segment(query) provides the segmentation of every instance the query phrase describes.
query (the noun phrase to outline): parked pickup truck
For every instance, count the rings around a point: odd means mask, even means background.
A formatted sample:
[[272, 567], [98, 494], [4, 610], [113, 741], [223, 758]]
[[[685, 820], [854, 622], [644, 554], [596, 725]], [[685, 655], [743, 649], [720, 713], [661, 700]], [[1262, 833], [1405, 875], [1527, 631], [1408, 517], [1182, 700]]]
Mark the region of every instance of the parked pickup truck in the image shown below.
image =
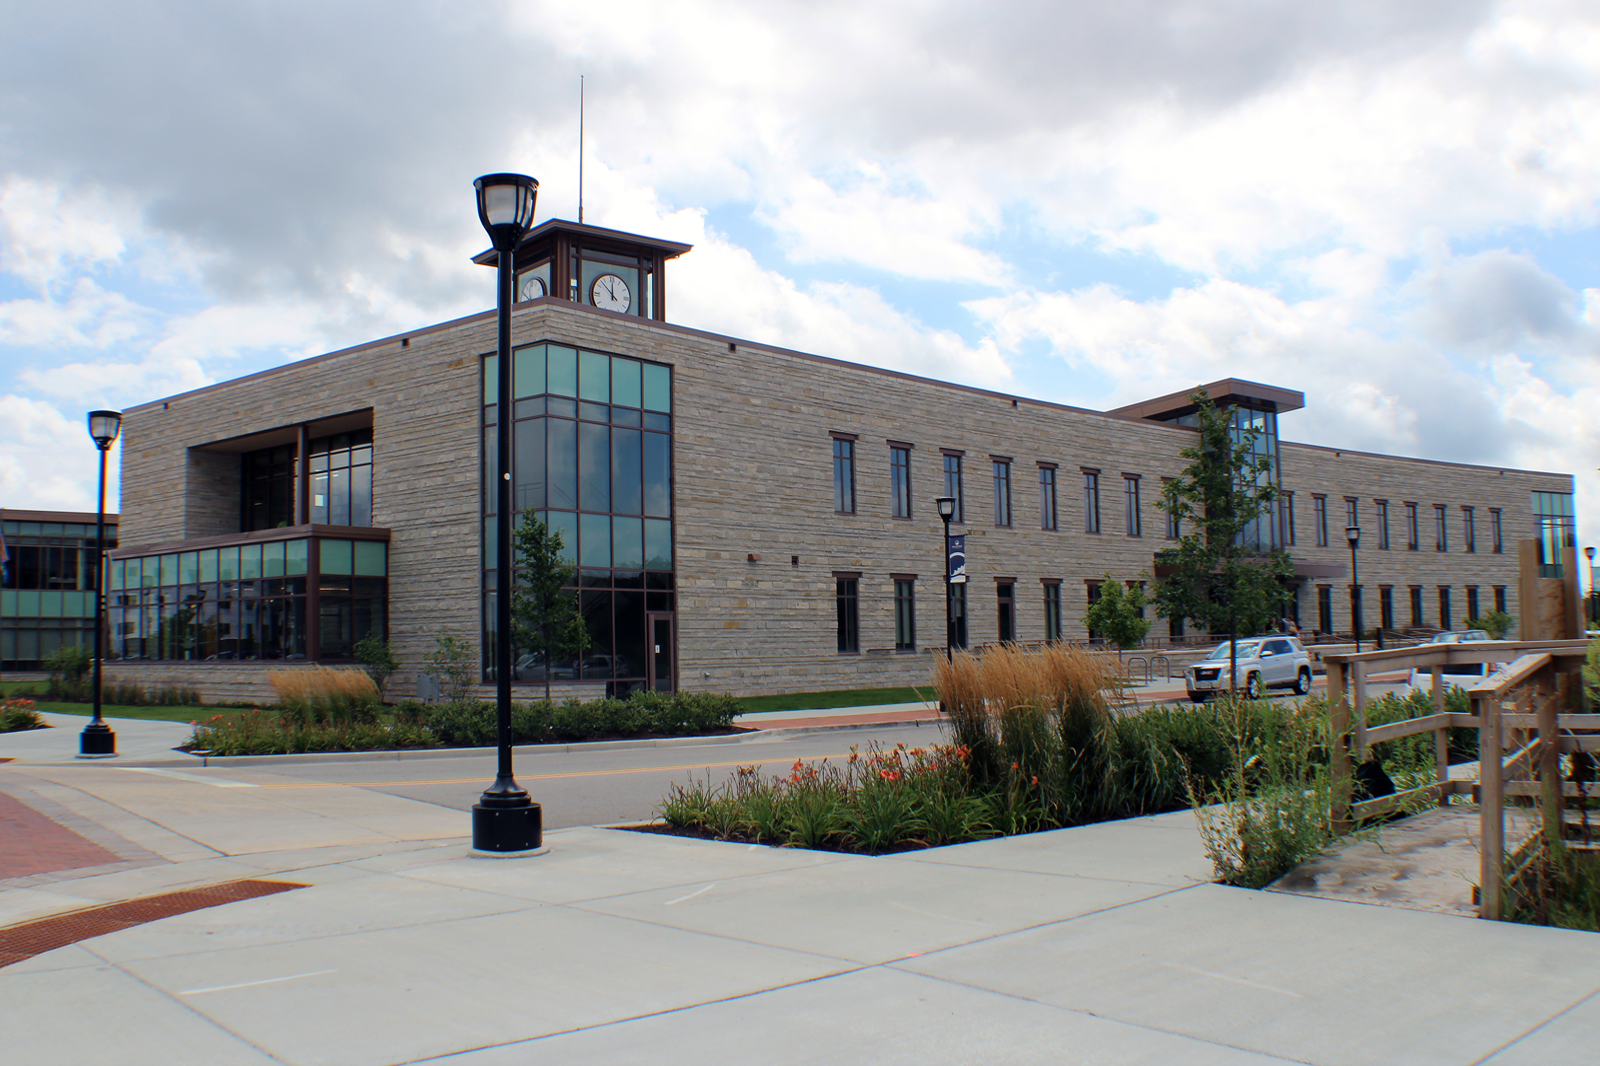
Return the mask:
[[[1311, 689], [1312, 675], [1309, 655], [1297, 639], [1290, 636], [1267, 636], [1238, 640], [1236, 662], [1241, 684], [1237, 686], [1251, 698], [1260, 698], [1268, 688], [1291, 687], [1296, 694], [1304, 695]], [[1230, 642], [1223, 642], [1209, 653], [1206, 658], [1189, 666], [1185, 672], [1186, 687], [1191, 700], [1202, 703], [1218, 692], [1227, 692], [1230, 688]]]

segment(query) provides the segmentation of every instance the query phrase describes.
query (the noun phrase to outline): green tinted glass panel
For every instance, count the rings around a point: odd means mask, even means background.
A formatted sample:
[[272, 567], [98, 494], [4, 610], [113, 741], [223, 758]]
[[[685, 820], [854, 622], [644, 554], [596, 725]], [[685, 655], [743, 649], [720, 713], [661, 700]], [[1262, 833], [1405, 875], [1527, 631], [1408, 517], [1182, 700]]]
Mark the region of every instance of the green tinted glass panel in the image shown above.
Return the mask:
[[560, 535], [562, 544], [560, 555], [561, 560], [570, 566], [577, 562], [578, 534], [578, 515], [572, 512], [552, 511], [541, 514], [551, 533]]
[[618, 405], [632, 407], [641, 407], [641, 364], [636, 360], [614, 357], [611, 361], [612, 380], [611, 385], [612, 392], [611, 403]]
[[604, 403], [610, 403], [610, 358], [606, 355], [585, 351], [579, 353], [579, 398]]
[[159, 583], [163, 586], [169, 586], [178, 584], [178, 554], [162, 555], [159, 559]]
[[285, 567], [284, 572], [286, 576], [298, 576], [307, 574], [308, 570], [309, 540], [297, 540], [285, 543]]
[[218, 550], [219, 568], [219, 581], [234, 581], [239, 579], [239, 548], [224, 548]]
[[655, 364], [642, 364], [642, 381], [643, 407], [648, 410], [671, 413], [671, 368]]
[[320, 572], [324, 574], [337, 575], [349, 575], [353, 573], [352, 542], [347, 540], [333, 540], [325, 539], [320, 541]]
[[640, 518], [614, 517], [612, 521], [613, 560], [612, 564], [615, 568], [637, 570], [643, 567], [642, 527]]
[[139, 583], [140, 587], [151, 588], [159, 585], [159, 556], [150, 556], [138, 561], [142, 568]]
[[60, 590], [41, 590], [40, 598], [39, 616], [47, 618], [60, 618], [63, 614], [63, 596]]
[[263, 577], [282, 577], [284, 573], [284, 563], [285, 543], [280, 541], [262, 545], [263, 555]]
[[550, 394], [564, 396], [575, 396], [577, 392], [577, 353], [575, 349], [550, 344], [547, 348], [547, 389]]
[[653, 570], [672, 570], [672, 525], [670, 520], [654, 519], [644, 519], [645, 561], [646, 568]]
[[17, 594], [17, 605], [15, 617], [40, 617], [40, 590], [19, 590]]
[[217, 549], [211, 549], [199, 553], [199, 580], [203, 583], [219, 581], [219, 554]]
[[580, 518], [580, 564], [584, 567], [609, 567], [611, 558], [611, 540], [610, 517], [606, 515], [582, 514]]
[[192, 552], [180, 554], [179, 561], [179, 583], [186, 585], [195, 584], [199, 579], [199, 572], [198, 553]]
[[261, 578], [261, 545], [250, 545], [240, 547], [240, 571], [239, 576], [241, 580], [255, 580]]
[[545, 345], [535, 345], [515, 350], [514, 367], [514, 391], [517, 398], [541, 395], [545, 392]]
[[483, 527], [483, 565], [487, 570], [497, 566], [498, 517], [492, 517], [484, 520]]
[[372, 576], [381, 577], [386, 576], [386, 546], [383, 542], [371, 541], [356, 541], [354, 545], [354, 574], [358, 576]]
[[485, 405], [495, 404], [497, 400], [498, 370], [498, 355], [490, 355], [483, 358], [483, 401]]
[[112, 560], [109, 565], [108, 588], [112, 590], [120, 590], [124, 588], [125, 564], [123, 560]]

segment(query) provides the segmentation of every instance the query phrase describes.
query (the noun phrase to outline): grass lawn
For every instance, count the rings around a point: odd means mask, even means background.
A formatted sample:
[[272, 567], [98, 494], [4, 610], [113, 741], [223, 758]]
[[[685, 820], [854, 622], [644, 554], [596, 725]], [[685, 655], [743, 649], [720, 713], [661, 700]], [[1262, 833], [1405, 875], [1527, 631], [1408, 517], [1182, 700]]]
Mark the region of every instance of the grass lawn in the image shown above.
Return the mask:
[[[102, 713], [104, 717], [181, 722], [202, 721], [218, 714], [229, 715], [240, 713], [240, 708], [213, 706], [129, 706], [102, 704]], [[0, 681], [0, 696], [34, 699], [36, 710], [40, 712], [92, 717], [92, 704], [84, 703], [48, 701], [33, 696], [34, 692], [44, 689], [43, 682]]]
[[743, 713], [851, 707], [886, 704], [936, 702], [937, 696], [932, 686], [920, 689], [911, 687], [845, 690], [748, 697], [739, 698]]

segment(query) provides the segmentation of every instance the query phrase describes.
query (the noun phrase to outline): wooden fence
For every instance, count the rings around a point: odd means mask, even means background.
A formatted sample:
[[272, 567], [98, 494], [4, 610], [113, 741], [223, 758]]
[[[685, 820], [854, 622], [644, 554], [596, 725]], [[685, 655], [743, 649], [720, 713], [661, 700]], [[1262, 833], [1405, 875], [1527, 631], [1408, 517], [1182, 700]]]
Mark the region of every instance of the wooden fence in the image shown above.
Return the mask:
[[[1479, 916], [1498, 920], [1503, 914], [1502, 885], [1506, 854], [1504, 809], [1508, 797], [1527, 805], [1538, 799], [1545, 831], [1556, 838], [1565, 831], [1565, 796], [1585, 796], [1584, 784], [1561, 782], [1560, 754], [1600, 751], [1600, 714], [1572, 713], [1572, 708], [1585, 707], [1580, 674], [1588, 644], [1581, 641], [1495, 641], [1423, 645], [1411, 648], [1324, 656], [1335, 744], [1332, 756], [1335, 830], [1346, 831], [1364, 819], [1388, 813], [1424, 796], [1444, 805], [1452, 794], [1471, 794], [1479, 805], [1480, 829]], [[1435, 736], [1435, 780], [1428, 785], [1370, 800], [1352, 803], [1354, 762], [1365, 759], [1372, 744], [1430, 732]], [[1371, 728], [1366, 724], [1366, 680], [1369, 673], [1416, 669], [1430, 670], [1433, 714]], [[1476, 728], [1479, 733], [1479, 781], [1450, 780], [1446, 732], [1451, 728]], [[1446, 682], [1445, 666], [1482, 663], [1506, 664], [1488, 676]], [[1471, 712], [1467, 714], [1446, 711], [1447, 685], [1453, 683], [1465, 690]]]

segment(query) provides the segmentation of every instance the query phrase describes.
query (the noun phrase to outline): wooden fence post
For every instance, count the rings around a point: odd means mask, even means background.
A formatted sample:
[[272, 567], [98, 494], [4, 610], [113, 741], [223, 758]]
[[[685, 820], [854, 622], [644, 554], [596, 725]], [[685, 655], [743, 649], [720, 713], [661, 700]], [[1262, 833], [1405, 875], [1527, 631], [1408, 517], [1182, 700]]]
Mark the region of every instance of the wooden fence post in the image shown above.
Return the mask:
[[1540, 676], [1537, 698], [1538, 729], [1540, 738], [1539, 771], [1541, 782], [1541, 816], [1547, 849], [1553, 854], [1561, 846], [1564, 829], [1564, 799], [1560, 768], [1560, 733], [1558, 716], [1562, 694], [1548, 671]]
[[1348, 669], [1347, 663], [1332, 663], [1327, 670], [1327, 698], [1330, 710], [1331, 742], [1330, 763], [1331, 783], [1331, 828], [1336, 835], [1348, 833], [1352, 826], [1351, 807], [1352, 785], [1352, 771], [1350, 745], [1350, 707], [1346, 696]]
[[1501, 893], [1504, 863], [1502, 770], [1500, 697], [1496, 694], [1485, 697], [1474, 697], [1472, 701], [1479, 721], [1480, 787], [1480, 917], [1493, 920], [1501, 919]]
[[[1449, 806], [1450, 795], [1445, 786], [1449, 779], [1448, 728], [1441, 728], [1434, 731], [1435, 744], [1436, 780], [1441, 786], [1437, 804], [1442, 807]], [[1446, 694], [1441, 667], [1435, 666], [1431, 669], [1433, 714], [1444, 714], [1446, 705]]]

